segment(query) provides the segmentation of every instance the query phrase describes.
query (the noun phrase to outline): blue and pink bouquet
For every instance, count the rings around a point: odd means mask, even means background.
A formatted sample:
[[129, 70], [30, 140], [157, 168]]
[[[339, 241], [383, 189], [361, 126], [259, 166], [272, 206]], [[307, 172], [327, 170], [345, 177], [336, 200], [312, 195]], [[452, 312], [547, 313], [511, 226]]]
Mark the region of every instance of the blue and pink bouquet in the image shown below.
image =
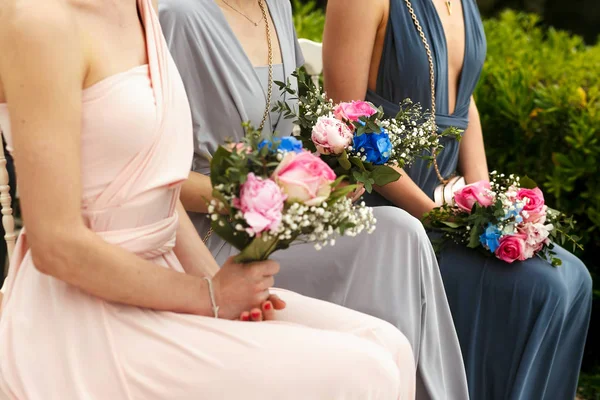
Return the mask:
[[[294, 123], [299, 127], [298, 136], [306, 149], [315, 152], [339, 175], [348, 175], [351, 182], [363, 184], [367, 192], [371, 192], [373, 185], [383, 186], [400, 178], [400, 173], [393, 167], [402, 168], [412, 162], [416, 157], [431, 158], [432, 151], [439, 151], [442, 147], [433, 125], [427, 115], [422, 112], [421, 107], [407, 100], [401, 104], [400, 111], [394, 118], [385, 118], [383, 111], [369, 102], [357, 101], [335, 104], [313, 82], [301, 69], [292, 74], [298, 81], [298, 91], [288, 83], [276, 82], [282, 90], [298, 99], [297, 109], [284, 102], [279, 102], [275, 109], [282, 112], [286, 118], [294, 119]], [[451, 129], [441, 135], [459, 135], [458, 129]]]
[[363, 204], [355, 204], [346, 196], [357, 187], [351, 185], [340, 187], [341, 178], [337, 178], [333, 170], [317, 156], [302, 149], [301, 142], [292, 137], [261, 140], [258, 133], [246, 124], [247, 136], [243, 142], [218, 148], [211, 161], [211, 180], [213, 187], [213, 199], [208, 206], [213, 231], [240, 251], [236, 261], [245, 262], [265, 260], [275, 251], [287, 248], [294, 242], [314, 243], [317, 250], [328, 244], [333, 245], [338, 235], [356, 236], [363, 231], [373, 232], [376, 222], [371, 209]]
[[562, 265], [561, 261], [552, 250], [555, 243], [563, 244], [570, 242], [574, 248], [582, 248], [578, 242], [579, 238], [568, 233], [574, 226], [574, 221], [558, 211], [549, 208], [545, 203], [543, 192], [528, 178], [521, 179], [512, 175], [506, 177], [492, 172], [492, 182], [482, 181], [466, 186], [454, 193], [454, 202], [435, 209], [424, 217], [424, 224], [428, 228], [442, 233], [442, 239], [435, 244], [439, 246], [448, 241], [466, 245], [470, 248], [481, 249], [486, 253], [508, 263], [526, 260], [538, 256], [548, 261], [554, 266]]

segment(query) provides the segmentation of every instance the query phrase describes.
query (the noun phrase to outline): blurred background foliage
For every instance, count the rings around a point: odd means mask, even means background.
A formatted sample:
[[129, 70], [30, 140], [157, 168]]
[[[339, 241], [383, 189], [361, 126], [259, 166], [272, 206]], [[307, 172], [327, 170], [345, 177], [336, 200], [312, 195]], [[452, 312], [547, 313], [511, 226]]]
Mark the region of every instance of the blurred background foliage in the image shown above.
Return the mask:
[[[594, 313], [586, 347], [581, 384], [583, 398], [593, 400], [600, 399], [600, 289], [600, 142], [600, 7], [597, 0], [552, 1], [548, 0], [477, 0], [484, 19], [488, 45], [487, 59], [475, 96], [480, 112], [490, 168], [498, 171], [528, 175], [544, 188], [548, 204], [575, 216], [578, 222], [578, 233], [582, 238], [586, 250], [579, 255], [586, 263], [595, 280]], [[294, 18], [299, 37], [320, 41], [322, 37], [325, 1], [311, 0], [293, 0]]]

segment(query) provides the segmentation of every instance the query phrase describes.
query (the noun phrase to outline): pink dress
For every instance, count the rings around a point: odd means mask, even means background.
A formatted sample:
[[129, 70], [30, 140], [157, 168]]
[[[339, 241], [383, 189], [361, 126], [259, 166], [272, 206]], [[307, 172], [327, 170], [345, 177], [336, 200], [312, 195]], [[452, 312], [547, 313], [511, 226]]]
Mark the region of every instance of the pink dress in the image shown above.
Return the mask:
[[[24, 229], [19, 239], [6, 284], [0, 326], [0, 391], [13, 400], [208, 400], [213, 399], [254, 400], [277, 399], [296, 400], [377, 399], [386, 400], [414, 398], [415, 372], [413, 357], [408, 341], [391, 325], [372, 317], [285, 291], [275, 290], [289, 305], [278, 321], [261, 323], [232, 321], [144, 309], [106, 302], [52, 277], [40, 273], [33, 265]], [[82, 137], [83, 215], [89, 227], [107, 241], [163, 266], [184, 273], [183, 269], [173, 252], [178, 217], [174, 210], [182, 181], [186, 179], [192, 160], [192, 124], [188, 103], [182, 83], [167, 49], [155, 14], [148, 0], [137, 0], [145, 26], [149, 64], [109, 77], [84, 91]], [[8, 143], [12, 145], [10, 123], [6, 104], [0, 106], [0, 122]]]

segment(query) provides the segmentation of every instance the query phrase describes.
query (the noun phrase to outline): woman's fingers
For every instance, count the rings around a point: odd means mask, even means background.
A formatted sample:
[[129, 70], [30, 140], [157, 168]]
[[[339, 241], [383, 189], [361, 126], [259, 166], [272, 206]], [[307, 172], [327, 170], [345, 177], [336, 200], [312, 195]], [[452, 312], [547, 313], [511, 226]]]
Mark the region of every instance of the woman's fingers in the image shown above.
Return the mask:
[[286, 307], [286, 303], [277, 295], [274, 294], [270, 295], [269, 300], [273, 306], [274, 310], [282, 310]]
[[244, 312], [242, 312], [240, 318], [241, 321], [250, 321], [250, 312], [246, 311]]
[[267, 301], [262, 304], [262, 309], [263, 317], [265, 321], [274, 320], [275, 318], [275, 309], [273, 304], [271, 301]]
[[250, 317], [251, 321], [256, 322], [264, 321], [263, 320], [263, 313], [260, 309], [256, 308], [253, 308], [250, 313]]

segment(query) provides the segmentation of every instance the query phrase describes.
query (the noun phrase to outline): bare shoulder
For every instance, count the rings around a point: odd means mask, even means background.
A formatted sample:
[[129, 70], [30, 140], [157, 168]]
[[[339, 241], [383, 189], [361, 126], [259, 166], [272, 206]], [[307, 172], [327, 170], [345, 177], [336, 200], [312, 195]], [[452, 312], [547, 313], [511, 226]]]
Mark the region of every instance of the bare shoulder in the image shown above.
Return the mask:
[[333, 13], [342, 18], [349, 16], [359, 16], [367, 22], [370, 21], [381, 21], [386, 13], [389, 6], [389, 0], [372, 0], [368, 1], [360, 0], [328, 0], [327, 5], [327, 13]]
[[363, 0], [328, 0], [327, 5], [328, 9], [330, 7], [338, 9], [346, 9], [351, 12], [372, 13], [378, 13], [383, 12], [385, 8], [389, 5], [389, 0], [371, 0], [367, 2]]
[[0, 41], [5, 43], [18, 45], [22, 41], [37, 42], [41, 40], [48, 42], [58, 38], [65, 39], [75, 33], [75, 26], [72, 9], [67, 1], [61, 0], [46, 0], [42, 2], [34, 0], [0, 0]]
[[26, 69], [30, 66], [46, 66], [45, 62], [51, 59], [61, 59], [63, 64], [82, 65], [83, 53], [73, 9], [67, 0], [0, 0], [0, 46], [3, 50], [0, 59], [0, 82], [5, 74], [9, 75], [16, 69]]

